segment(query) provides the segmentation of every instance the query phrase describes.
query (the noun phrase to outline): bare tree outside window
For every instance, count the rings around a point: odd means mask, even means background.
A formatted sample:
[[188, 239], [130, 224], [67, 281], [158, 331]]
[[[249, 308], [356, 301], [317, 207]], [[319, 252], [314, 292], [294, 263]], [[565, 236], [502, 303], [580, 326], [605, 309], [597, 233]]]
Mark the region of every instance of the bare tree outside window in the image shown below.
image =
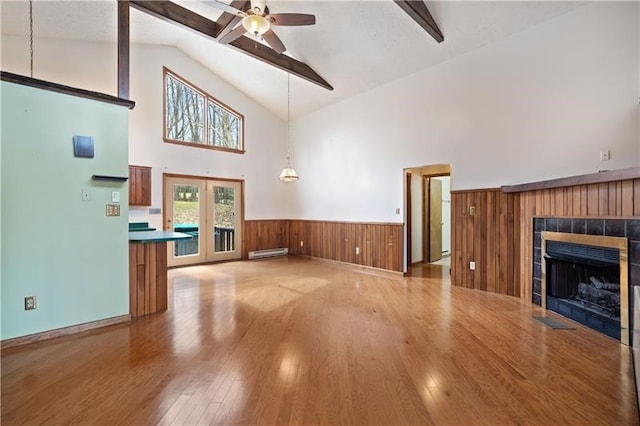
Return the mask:
[[203, 143], [204, 123], [205, 119], [204, 114], [205, 97], [177, 80], [172, 75], [166, 75], [166, 89], [167, 97], [166, 108], [167, 138], [180, 141], [196, 143]]
[[165, 142], [194, 144], [199, 146], [230, 151], [244, 151], [242, 138], [243, 116], [225, 106], [204, 92], [191, 85], [165, 68]]
[[228, 148], [236, 148], [238, 145], [238, 141], [239, 117], [218, 105], [209, 103], [208, 107], [209, 117], [209, 145], [218, 146]]

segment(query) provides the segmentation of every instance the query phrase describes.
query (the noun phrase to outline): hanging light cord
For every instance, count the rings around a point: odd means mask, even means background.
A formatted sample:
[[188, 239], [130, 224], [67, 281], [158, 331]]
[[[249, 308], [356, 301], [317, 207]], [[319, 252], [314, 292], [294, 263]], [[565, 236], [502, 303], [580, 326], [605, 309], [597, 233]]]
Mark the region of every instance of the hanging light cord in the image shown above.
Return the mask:
[[290, 73], [288, 73], [287, 88], [287, 167], [291, 168], [290, 167]]
[[33, 41], [33, 0], [29, 0], [29, 15], [30, 37], [30, 77], [33, 78], [33, 58], [34, 54]]

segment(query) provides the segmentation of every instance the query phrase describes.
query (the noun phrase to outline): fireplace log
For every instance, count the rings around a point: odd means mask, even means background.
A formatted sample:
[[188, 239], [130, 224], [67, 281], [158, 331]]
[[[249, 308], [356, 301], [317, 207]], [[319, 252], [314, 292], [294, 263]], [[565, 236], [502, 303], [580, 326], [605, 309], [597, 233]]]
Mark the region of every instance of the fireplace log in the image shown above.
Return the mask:
[[607, 281], [604, 278], [600, 277], [590, 276], [590, 281], [596, 288], [600, 289], [604, 289], [614, 291], [618, 291], [619, 293], [620, 288], [620, 284], [618, 283], [611, 283]]
[[583, 299], [589, 302], [610, 308], [618, 308], [620, 304], [620, 294], [604, 289], [598, 289], [593, 285], [585, 283], [578, 283], [578, 295]]

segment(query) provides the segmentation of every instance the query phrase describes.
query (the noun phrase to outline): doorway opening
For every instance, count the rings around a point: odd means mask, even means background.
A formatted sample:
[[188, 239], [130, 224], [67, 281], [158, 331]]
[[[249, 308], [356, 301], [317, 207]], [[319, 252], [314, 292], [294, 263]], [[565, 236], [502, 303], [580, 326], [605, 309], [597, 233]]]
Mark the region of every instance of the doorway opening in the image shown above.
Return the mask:
[[405, 169], [405, 259], [404, 272], [408, 273], [412, 267], [428, 265], [434, 265], [441, 266], [445, 271], [450, 271], [451, 235], [451, 205], [450, 188], [451, 164], [438, 164], [409, 168]]
[[242, 253], [243, 181], [165, 174], [163, 178], [164, 200], [164, 230], [190, 234], [193, 238], [189, 240], [172, 242], [167, 243], [168, 254], [166, 263], [171, 267], [242, 258]]

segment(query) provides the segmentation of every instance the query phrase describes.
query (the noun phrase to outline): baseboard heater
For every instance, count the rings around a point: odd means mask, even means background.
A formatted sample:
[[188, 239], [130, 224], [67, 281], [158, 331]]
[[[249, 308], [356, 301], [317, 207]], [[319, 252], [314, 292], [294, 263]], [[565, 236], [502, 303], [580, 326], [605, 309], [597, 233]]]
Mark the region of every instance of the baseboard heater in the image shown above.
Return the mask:
[[254, 251], [250, 251], [248, 254], [248, 259], [259, 259], [266, 258], [270, 257], [283, 256], [288, 254], [288, 248], [279, 248], [275, 249], [270, 249]]

